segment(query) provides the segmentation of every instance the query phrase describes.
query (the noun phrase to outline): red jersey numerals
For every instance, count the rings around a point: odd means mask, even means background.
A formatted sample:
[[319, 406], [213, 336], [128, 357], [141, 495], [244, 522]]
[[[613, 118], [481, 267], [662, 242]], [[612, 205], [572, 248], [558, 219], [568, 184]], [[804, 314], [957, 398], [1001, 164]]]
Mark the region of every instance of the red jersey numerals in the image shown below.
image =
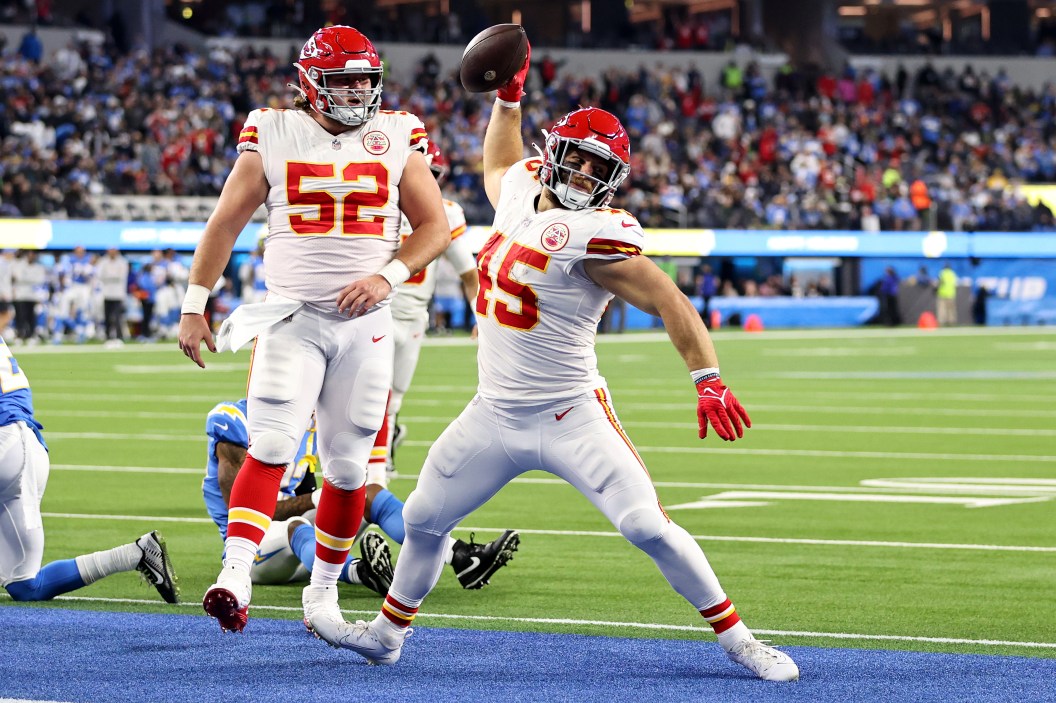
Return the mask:
[[339, 191], [338, 196], [328, 188], [317, 190], [306, 190], [302, 188], [302, 180], [306, 178], [323, 179], [335, 179], [335, 165], [330, 163], [287, 162], [287, 199], [291, 206], [309, 205], [319, 208], [317, 218], [295, 213], [289, 216], [291, 230], [300, 235], [325, 235], [331, 233], [337, 222], [337, 201], [340, 191], [349, 190], [342, 200], [341, 227], [340, 234], [344, 236], [384, 236], [384, 216], [360, 216], [360, 207], [382, 208], [389, 200], [389, 188], [388, 169], [379, 162], [349, 163], [340, 174], [343, 184], [354, 184], [352, 191], [345, 185], [333, 188]]
[[[513, 267], [518, 262], [541, 272], [546, 272], [551, 256], [514, 242], [497, 263], [493, 262], [497, 251], [507, 239], [503, 234], [495, 233], [484, 246], [478, 256], [478, 274], [480, 285], [476, 302], [476, 312], [483, 316], [491, 315], [499, 324], [510, 328], [527, 331], [535, 327], [539, 320], [538, 297], [534, 290], [528, 285], [513, 279], [510, 274]], [[504, 293], [520, 302], [520, 312], [514, 312], [505, 300], [497, 299], [493, 289], [497, 288]]]

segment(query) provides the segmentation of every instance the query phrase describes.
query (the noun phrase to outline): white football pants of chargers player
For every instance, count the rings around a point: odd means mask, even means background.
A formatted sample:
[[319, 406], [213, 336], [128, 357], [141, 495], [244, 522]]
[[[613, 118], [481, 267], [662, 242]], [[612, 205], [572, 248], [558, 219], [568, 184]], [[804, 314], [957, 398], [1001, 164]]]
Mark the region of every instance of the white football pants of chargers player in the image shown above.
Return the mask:
[[[259, 546], [257, 556], [251, 570], [251, 580], [254, 585], [274, 585], [309, 581], [310, 573], [290, 547], [288, 534], [292, 522], [302, 522], [298, 518], [271, 523]], [[313, 525], [314, 510], [304, 516]]]
[[305, 305], [259, 334], [251, 363], [247, 401], [250, 454], [262, 463], [286, 464], [292, 461], [314, 409], [316, 413], [319, 454], [324, 477], [341, 490], [356, 490], [365, 484], [368, 459], [377, 433], [382, 425], [392, 374], [393, 336], [391, 314], [386, 306], [355, 318], [325, 313]]
[[30, 428], [22, 421], [0, 427], [0, 586], [33, 578], [40, 571], [44, 546], [44, 533], [40, 509], [40, 505], [46, 486], [50, 469], [49, 455]]
[[434, 586], [443, 567], [443, 550], [452, 528], [520, 474], [539, 468], [566, 480], [591, 501], [630, 542], [650, 556], [675, 590], [699, 610], [723, 601], [726, 597], [711, 567], [698, 544], [662, 510], [648, 472], [617, 419], [604, 387], [563, 401], [529, 405], [495, 404], [477, 396], [431, 447], [417, 485], [405, 505], [404, 516], [407, 532], [389, 595], [408, 606], [417, 606]]

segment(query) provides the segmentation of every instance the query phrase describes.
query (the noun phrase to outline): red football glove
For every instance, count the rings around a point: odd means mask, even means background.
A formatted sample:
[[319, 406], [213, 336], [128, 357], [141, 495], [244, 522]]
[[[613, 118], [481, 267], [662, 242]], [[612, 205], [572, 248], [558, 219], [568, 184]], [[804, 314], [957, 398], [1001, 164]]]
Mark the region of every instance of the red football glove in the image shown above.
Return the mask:
[[733, 441], [743, 436], [742, 421], [749, 429], [752, 423], [746, 411], [717, 375], [697, 382], [698, 400], [697, 410], [699, 429], [698, 437], [702, 439], [706, 437], [709, 423], [723, 440]]
[[497, 90], [497, 97], [503, 101], [516, 103], [520, 101], [524, 94], [523, 88], [530, 68], [530, 60], [531, 50], [530, 43], [528, 43], [524, 65], [514, 76]]

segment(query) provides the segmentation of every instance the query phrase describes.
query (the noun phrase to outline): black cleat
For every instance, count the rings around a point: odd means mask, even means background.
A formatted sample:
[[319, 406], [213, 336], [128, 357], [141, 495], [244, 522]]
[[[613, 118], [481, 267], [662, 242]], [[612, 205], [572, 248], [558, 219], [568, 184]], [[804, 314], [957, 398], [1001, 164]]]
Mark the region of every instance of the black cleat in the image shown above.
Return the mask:
[[360, 547], [362, 558], [355, 563], [356, 573], [361, 583], [366, 587], [382, 596], [387, 595], [394, 575], [390, 549], [384, 538], [376, 532], [371, 531], [364, 534], [360, 542]]
[[464, 589], [479, 589], [488, 584], [490, 578], [494, 573], [512, 559], [519, 546], [519, 533], [514, 530], [506, 530], [498, 539], [485, 544], [474, 543], [474, 534], [471, 533], [469, 544], [457, 539], [453, 548], [452, 566], [459, 581]]
[[178, 602], [179, 591], [177, 580], [165, 542], [158, 532], [153, 531], [136, 540], [136, 546], [140, 548], [142, 556], [136, 567], [146, 582], [155, 587], [163, 599], [168, 603], [174, 604]]

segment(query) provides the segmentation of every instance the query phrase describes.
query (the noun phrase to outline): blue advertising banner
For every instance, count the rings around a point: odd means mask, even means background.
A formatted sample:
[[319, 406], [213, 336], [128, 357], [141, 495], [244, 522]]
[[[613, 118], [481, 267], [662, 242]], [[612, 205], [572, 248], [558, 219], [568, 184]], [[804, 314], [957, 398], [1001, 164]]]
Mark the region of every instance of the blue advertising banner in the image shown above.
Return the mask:
[[[144, 222], [120, 221], [0, 219], [0, 248], [70, 250], [80, 245], [90, 250], [103, 250], [113, 247], [126, 251], [147, 250], [172, 248], [192, 252], [204, 232], [205, 224], [192, 222]], [[249, 252], [255, 250], [258, 239], [266, 234], [266, 223], [250, 223], [239, 236], [234, 247], [234, 252]]]
[[[774, 257], [803, 256], [923, 258], [927, 259], [979, 257], [1004, 258], [1056, 258], [1056, 237], [1030, 233], [900, 232], [871, 234], [854, 231], [820, 231], [690, 230], [650, 229], [647, 234], [645, 253], [652, 256], [767, 256]], [[204, 230], [204, 223], [184, 222], [115, 222], [80, 220], [54, 220], [0, 219], [0, 248], [69, 250], [79, 245], [91, 250], [104, 250], [114, 246], [130, 251], [172, 247], [186, 251], [193, 250]], [[266, 234], [266, 223], [251, 223], [241, 233], [235, 245], [235, 252], [254, 251], [258, 240]], [[491, 227], [473, 226], [463, 235], [477, 252], [491, 232]]]
[[[950, 259], [949, 263], [957, 275], [959, 284], [971, 288], [974, 294], [983, 286], [988, 291], [987, 316], [989, 324], [1056, 324], [1056, 258], [1048, 259], [1023, 258], [1019, 259], [987, 258], [974, 260], [966, 259]], [[868, 292], [879, 279], [887, 266], [892, 266], [903, 282], [915, 283], [920, 276], [922, 267], [929, 280], [934, 281], [944, 262], [922, 259], [862, 259], [860, 272], [863, 293]]]

